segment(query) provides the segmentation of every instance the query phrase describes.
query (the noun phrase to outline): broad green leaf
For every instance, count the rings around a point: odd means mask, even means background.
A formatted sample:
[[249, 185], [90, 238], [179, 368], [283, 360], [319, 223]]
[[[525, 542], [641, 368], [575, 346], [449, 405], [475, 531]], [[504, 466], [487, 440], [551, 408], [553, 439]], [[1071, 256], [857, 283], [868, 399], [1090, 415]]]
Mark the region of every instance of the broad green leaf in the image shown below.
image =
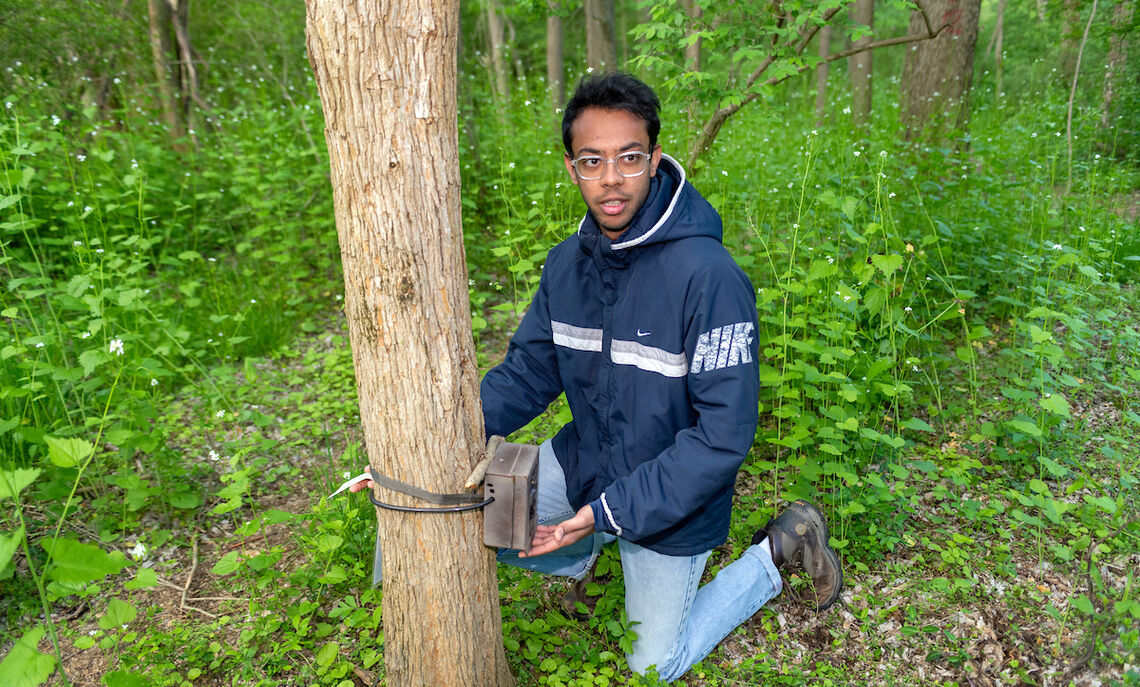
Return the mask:
[[72, 539], [61, 539], [55, 542], [54, 548], [49, 540], [43, 539], [41, 544], [51, 554], [52, 566], [49, 571], [49, 578], [64, 584], [79, 585], [99, 580], [108, 575], [119, 572], [127, 563], [123, 554], [117, 551], [110, 554], [97, 546], [76, 541]]
[[1039, 494], [1051, 494], [1051, 491], [1046, 483], [1039, 479], [1034, 478], [1030, 480], [1029, 485], [1030, 490]]
[[2, 210], [13, 205], [17, 203], [22, 196], [19, 194], [14, 194], [12, 195], [0, 196], [0, 210]]
[[64, 468], [74, 467], [82, 463], [94, 451], [94, 446], [86, 440], [78, 438], [61, 438], [46, 436], [49, 452], [49, 458], [54, 465]]
[[1096, 611], [1088, 597], [1082, 594], [1075, 597], [1070, 601], [1070, 605], [1077, 610], [1087, 614], [1092, 614]]
[[837, 268], [834, 264], [825, 260], [815, 260], [810, 267], [806, 279], [807, 282], [825, 278], [836, 274]]
[[843, 200], [841, 209], [843, 213], [849, 220], [854, 221], [856, 209], [859, 201], [855, 198], [851, 197], [845, 197]]
[[221, 558], [212, 568], [212, 572], [217, 575], [222, 576], [230, 574], [236, 571], [240, 567], [240, 563], [237, 551], [231, 551]]
[[1071, 417], [1069, 405], [1063, 395], [1055, 393], [1042, 398], [1039, 403], [1042, 408], [1062, 417]]
[[24, 529], [22, 525], [8, 537], [0, 533], [0, 571], [7, 567], [13, 556], [20, 545], [24, 534]]
[[902, 427], [918, 431], [929, 432], [935, 432], [935, 429], [929, 424], [919, 418], [913, 417], [902, 423]]
[[5, 687], [37, 687], [45, 682], [54, 672], [56, 657], [40, 653], [36, 648], [45, 633], [45, 627], [37, 626], [23, 634], [15, 643], [11, 650], [0, 663], [0, 676], [3, 676]]
[[868, 313], [872, 314], [878, 314], [885, 306], [887, 299], [887, 291], [881, 287], [876, 286], [869, 289], [864, 297], [864, 304]]
[[85, 375], [90, 375], [98, 365], [110, 360], [110, 356], [101, 350], [97, 349], [82, 352], [79, 357], [79, 361], [83, 369]]
[[140, 675], [124, 670], [119, 670], [105, 673], [102, 678], [106, 687], [151, 687], [152, 683], [144, 676]]
[[41, 471], [37, 468], [28, 469], [20, 468], [12, 471], [6, 470], [0, 470], [0, 499], [7, 498], [15, 498], [28, 486], [37, 478]]
[[841, 422], [837, 422], [836, 426], [840, 429], [848, 431], [857, 431], [859, 428], [859, 423], [857, 417], [851, 417]]
[[1083, 499], [1088, 503], [1094, 505], [1110, 514], [1114, 514], [1118, 511], [1117, 503], [1109, 497], [1103, 496], [1094, 497], [1086, 494]]
[[339, 652], [339, 645], [335, 642], [329, 642], [322, 646], [318, 651], [315, 657], [316, 664], [322, 667], [328, 667], [334, 662]]
[[134, 590], [155, 587], [158, 583], [157, 573], [152, 568], [140, 567], [137, 571], [134, 579], [125, 583], [124, 587], [129, 590]]
[[890, 255], [871, 255], [872, 264], [886, 275], [889, 275], [900, 268], [903, 264], [904, 260], [902, 256], [895, 254]]
[[107, 611], [98, 621], [99, 627], [105, 630], [109, 630], [123, 626], [128, 624], [137, 618], [139, 612], [132, 605], [118, 598], [112, 598], [108, 605]]
[[1005, 424], [1020, 432], [1025, 433], [1035, 437], [1041, 437], [1042, 433], [1036, 424], [1030, 421], [1024, 420], [1009, 420]]

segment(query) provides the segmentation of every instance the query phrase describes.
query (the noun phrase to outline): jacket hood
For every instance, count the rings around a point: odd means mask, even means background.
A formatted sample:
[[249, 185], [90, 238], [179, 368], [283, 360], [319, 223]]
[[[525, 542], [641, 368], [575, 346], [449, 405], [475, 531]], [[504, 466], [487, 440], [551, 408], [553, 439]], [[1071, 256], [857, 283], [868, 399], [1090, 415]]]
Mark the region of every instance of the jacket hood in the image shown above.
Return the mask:
[[589, 252], [596, 246], [604, 252], [620, 252], [631, 248], [696, 236], [710, 237], [720, 242], [722, 238], [722, 223], [719, 215], [686, 179], [685, 171], [675, 159], [663, 153], [656, 174], [652, 179], [646, 200], [627, 229], [613, 242], [603, 234], [591, 213], [587, 211], [579, 224], [578, 233], [583, 248]]

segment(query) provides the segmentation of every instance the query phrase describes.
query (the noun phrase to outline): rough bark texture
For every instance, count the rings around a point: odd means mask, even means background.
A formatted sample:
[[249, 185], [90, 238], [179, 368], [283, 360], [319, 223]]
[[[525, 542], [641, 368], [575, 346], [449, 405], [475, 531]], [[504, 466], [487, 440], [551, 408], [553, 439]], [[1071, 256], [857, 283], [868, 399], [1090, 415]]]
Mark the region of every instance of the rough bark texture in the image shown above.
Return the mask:
[[547, 17], [546, 25], [547, 29], [546, 62], [547, 85], [550, 91], [553, 109], [558, 110], [564, 103], [566, 98], [564, 73], [565, 69], [563, 51], [563, 26], [561, 16], [555, 13], [557, 9], [557, 4], [549, 1], [548, 5], [550, 13]]
[[[685, 49], [685, 62], [687, 71], [696, 72], [701, 70], [701, 59], [702, 39], [698, 35]], [[689, 31], [690, 35], [699, 31], [703, 10], [698, 0], [685, 0], [685, 9], [689, 19]]]
[[[927, 0], [925, 5], [934, 25], [950, 24], [935, 40], [916, 43], [908, 47], [903, 73], [902, 120], [906, 130], [905, 136], [908, 141], [922, 138], [932, 141], [942, 141], [952, 130], [965, 128], [969, 110], [969, 94], [972, 81], [974, 49], [977, 41], [981, 0]], [[917, 12], [911, 15], [910, 33], [925, 31], [923, 18]]]
[[1113, 15], [1112, 31], [1109, 43], [1109, 50], [1106, 60], [1106, 69], [1102, 93], [1102, 114], [1100, 125], [1103, 129], [1110, 129], [1116, 114], [1115, 100], [1121, 74], [1128, 62], [1126, 29], [1131, 25], [1135, 7], [1132, 2], [1124, 1], [1116, 5]]
[[[873, 51], [869, 50], [852, 55], [849, 59], [849, 68], [852, 92], [852, 112], [854, 121], [857, 125], [864, 126], [869, 122], [872, 110], [873, 80]], [[854, 0], [851, 13], [853, 22], [874, 28], [874, 0]], [[861, 48], [871, 43], [873, 38], [870, 34], [853, 41], [852, 48]], [[917, 29], [922, 30], [924, 26], [920, 25]]]
[[[827, 86], [829, 71], [829, 62], [824, 61], [817, 67], [816, 76], [815, 118], [817, 125], [822, 125], [825, 119], [827, 103]], [[819, 35], [818, 56], [824, 60], [830, 53], [830, 46], [832, 27], [828, 25], [821, 28]]]
[[[458, 492], [482, 452], [484, 442], [461, 231], [456, 102], [457, 0], [307, 0], [307, 47], [324, 109], [336, 222], [344, 267], [345, 297], [366, 444], [372, 470], [435, 492]], [[378, 516], [383, 549], [383, 617], [386, 684], [390, 686], [513, 685], [503, 652], [494, 553], [482, 545], [482, 515], [477, 511], [460, 514], [409, 514], [380, 509]], [[402, 505], [424, 505], [409, 497], [383, 490], [382, 500]]]
[[615, 0], [584, 0], [584, 8], [586, 24], [587, 65], [597, 71], [611, 71], [617, 69], [615, 26]]

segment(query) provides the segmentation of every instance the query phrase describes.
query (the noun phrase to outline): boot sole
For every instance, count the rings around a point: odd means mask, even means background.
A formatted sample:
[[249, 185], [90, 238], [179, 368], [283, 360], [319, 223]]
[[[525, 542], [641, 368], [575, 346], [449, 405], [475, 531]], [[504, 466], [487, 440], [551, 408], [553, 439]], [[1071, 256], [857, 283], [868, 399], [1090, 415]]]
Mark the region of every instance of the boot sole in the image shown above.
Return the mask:
[[829, 540], [829, 529], [822, 515], [814, 505], [804, 500], [798, 500], [793, 504], [799, 507], [801, 512], [821, 529], [823, 533], [824, 548], [823, 552], [833, 564], [838, 576], [838, 583], [831, 597], [825, 600], [816, 607], [820, 611], [827, 609], [837, 601], [842, 590], [844, 581], [840, 559], [830, 545]]

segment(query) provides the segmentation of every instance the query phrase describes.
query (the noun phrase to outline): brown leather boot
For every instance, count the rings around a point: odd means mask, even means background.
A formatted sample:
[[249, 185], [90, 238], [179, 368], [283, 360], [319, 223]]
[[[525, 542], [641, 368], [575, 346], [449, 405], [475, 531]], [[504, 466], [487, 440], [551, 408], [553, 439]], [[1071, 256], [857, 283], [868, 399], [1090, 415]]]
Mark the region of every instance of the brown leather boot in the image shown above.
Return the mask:
[[758, 544], [766, 535], [769, 539], [773, 561], [778, 568], [786, 564], [802, 564], [805, 571], [811, 578], [814, 591], [816, 609], [821, 610], [828, 608], [838, 599], [843, 583], [843, 578], [840, 560], [828, 542], [828, 529], [823, 516], [813, 504], [801, 499], [794, 502], [784, 511], [753, 535], [752, 544]]

